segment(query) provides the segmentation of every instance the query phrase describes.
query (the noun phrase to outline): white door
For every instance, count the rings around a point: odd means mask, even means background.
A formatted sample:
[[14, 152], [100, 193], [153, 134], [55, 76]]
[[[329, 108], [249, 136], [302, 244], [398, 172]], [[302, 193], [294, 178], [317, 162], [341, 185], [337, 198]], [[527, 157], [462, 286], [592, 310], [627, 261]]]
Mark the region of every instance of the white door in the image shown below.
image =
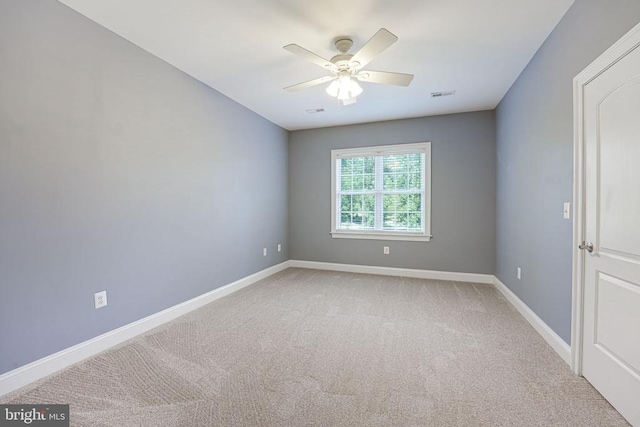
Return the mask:
[[627, 36], [624, 50], [617, 44], [617, 57], [609, 57], [598, 70], [591, 70], [593, 79], [584, 84], [582, 109], [584, 152], [584, 232], [585, 246], [593, 245], [592, 252], [587, 248], [583, 249], [584, 309], [582, 344], [582, 374], [633, 426], [640, 426], [640, 46], [640, 32], [635, 28], [635, 38]]

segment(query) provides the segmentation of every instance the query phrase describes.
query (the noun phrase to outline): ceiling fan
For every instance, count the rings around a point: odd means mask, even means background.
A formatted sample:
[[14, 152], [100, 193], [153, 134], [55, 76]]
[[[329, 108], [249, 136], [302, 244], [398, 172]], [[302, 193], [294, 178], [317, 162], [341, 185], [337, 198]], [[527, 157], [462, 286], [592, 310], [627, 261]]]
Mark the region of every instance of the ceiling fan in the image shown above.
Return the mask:
[[365, 66], [381, 53], [397, 41], [398, 37], [382, 27], [356, 54], [347, 53], [353, 45], [353, 40], [347, 37], [339, 38], [335, 41], [335, 46], [340, 53], [327, 60], [295, 44], [284, 45], [285, 50], [302, 57], [331, 72], [332, 76], [327, 76], [283, 88], [288, 91], [297, 91], [325, 83], [332, 82], [325, 90], [330, 95], [342, 101], [343, 105], [349, 105], [356, 102], [356, 97], [362, 92], [362, 88], [358, 85], [357, 81], [402, 86], [408, 86], [412, 80], [414, 76], [410, 74], [397, 73], [391, 72], [362, 70]]

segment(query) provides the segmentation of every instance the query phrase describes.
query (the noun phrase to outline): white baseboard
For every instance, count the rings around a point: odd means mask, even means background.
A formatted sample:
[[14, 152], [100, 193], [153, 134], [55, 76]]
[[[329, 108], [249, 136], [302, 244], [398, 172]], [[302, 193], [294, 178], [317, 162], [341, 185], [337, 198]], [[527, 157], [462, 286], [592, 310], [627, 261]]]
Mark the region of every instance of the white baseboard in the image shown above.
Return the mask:
[[386, 267], [332, 263], [296, 260], [290, 260], [290, 267], [347, 272], [380, 275], [406, 277], [441, 280], [493, 284], [494, 275], [484, 274], [448, 272], [440, 271]]
[[11, 392], [99, 353], [225, 296], [290, 267], [405, 277], [440, 280], [493, 284], [536, 330], [567, 364], [571, 365], [571, 348], [523, 302], [494, 275], [385, 267], [291, 260], [266, 269], [134, 322], [6, 373], [0, 376], [0, 396]]
[[571, 347], [561, 338], [541, 319], [521, 300], [496, 277], [494, 275], [494, 286], [520, 313], [567, 364], [571, 367]]
[[185, 314], [281, 271], [289, 267], [289, 260], [266, 269], [169, 308], [86, 341], [8, 372], [0, 376], [0, 396], [8, 393], [54, 373], [90, 357]]

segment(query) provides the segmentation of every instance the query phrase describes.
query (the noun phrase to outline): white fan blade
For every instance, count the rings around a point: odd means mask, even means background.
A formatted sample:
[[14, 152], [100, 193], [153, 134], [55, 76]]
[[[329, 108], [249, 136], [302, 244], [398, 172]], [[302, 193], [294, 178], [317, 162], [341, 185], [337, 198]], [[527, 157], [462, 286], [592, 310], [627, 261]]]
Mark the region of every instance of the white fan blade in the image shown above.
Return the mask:
[[359, 73], [355, 75], [357, 79], [364, 82], [368, 82], [401, 86], [408, 86], [411, 82], [414, 76], [410, 74], [397, 73], [391, 72], [375, 71], [371, 71], [367, 70]]
[[292, 92], [304, 89], [321, 84], [327, 82], [337, 79], [337, 76], [326, 76], [312, 80], [302, 83], [286, 87], [283, 89]]
[[298, 45], [294, 44], [290, 44], [283, 47], [286, 50], [292, 53], [302, 57], [325, 69], [332, 71], [337, 71], [337, 67], [329, 61], [305, 49]]
[[382, 27], [352, 58], [349, 63], [354, 64], [354, 68], [358, 69], [362, 68], [370, 62], [381, 53], [397, 41], [398, 37]]

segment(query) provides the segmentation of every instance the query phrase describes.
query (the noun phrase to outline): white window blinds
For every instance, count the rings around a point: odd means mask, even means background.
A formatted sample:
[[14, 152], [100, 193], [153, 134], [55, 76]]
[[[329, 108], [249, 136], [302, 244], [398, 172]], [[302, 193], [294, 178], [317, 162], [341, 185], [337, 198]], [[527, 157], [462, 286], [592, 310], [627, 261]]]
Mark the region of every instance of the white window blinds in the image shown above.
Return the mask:
[[342, 233], [346, 235], [363, 234], [371, 236], [391, 235], [429, 238], [429, 189], [428, 175], [430, 168], [430, 143], [338, 150], [332, 150], [333, 173], [332, 198], [333, 203], [332, 236]]

